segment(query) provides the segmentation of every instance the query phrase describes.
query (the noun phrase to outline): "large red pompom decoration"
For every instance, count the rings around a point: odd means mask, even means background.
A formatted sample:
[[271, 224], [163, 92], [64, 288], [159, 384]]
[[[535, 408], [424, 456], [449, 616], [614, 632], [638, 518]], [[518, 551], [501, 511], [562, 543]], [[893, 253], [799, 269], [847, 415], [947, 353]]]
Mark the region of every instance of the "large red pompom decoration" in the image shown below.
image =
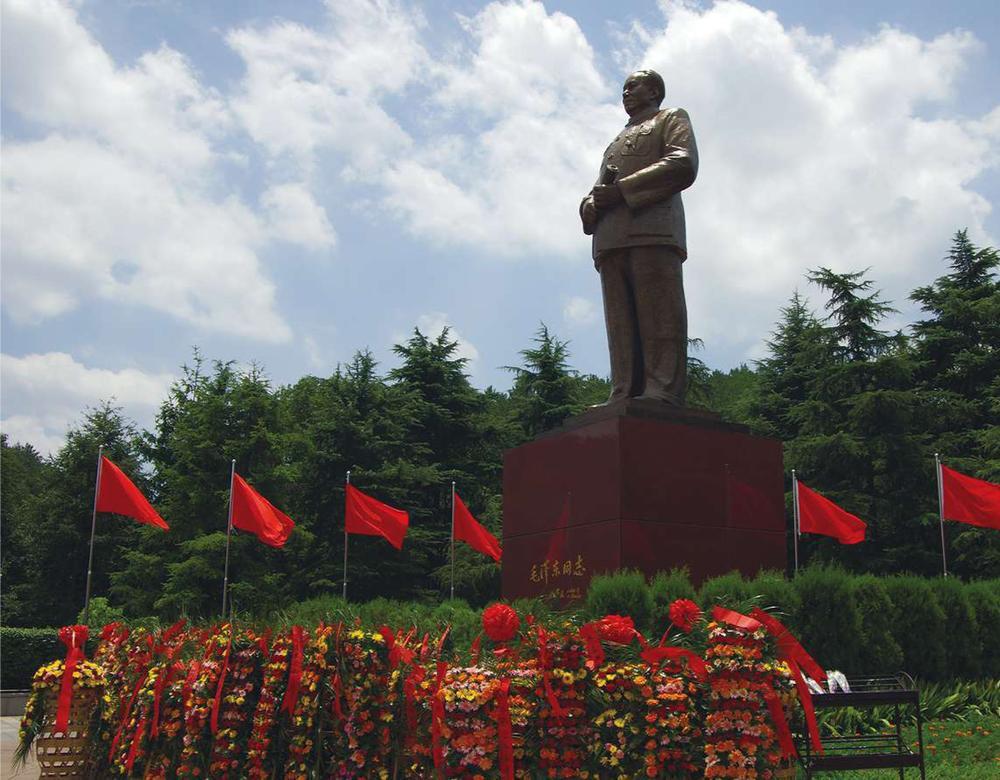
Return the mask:
[[677, 599], [669, 606], [669, 616], [671, 623], [685, 633], [690, 633], [696, 622], [702, 617], [702, 611], [697, 604], [690, 600], [686, 599]]
[[506, 604], [500, 603], [495, 603], [486, 608], [482, 615], [482, 622], [485, 633], [495, 643], [507, 642], [515, 636], [520, 627], [520, 620], [515, 610]]
[[637, 634], [632, 618], [612, 614], [601, 618], [596, 624], [598, 634], [602, 640], [623, 645], [629, 644]]

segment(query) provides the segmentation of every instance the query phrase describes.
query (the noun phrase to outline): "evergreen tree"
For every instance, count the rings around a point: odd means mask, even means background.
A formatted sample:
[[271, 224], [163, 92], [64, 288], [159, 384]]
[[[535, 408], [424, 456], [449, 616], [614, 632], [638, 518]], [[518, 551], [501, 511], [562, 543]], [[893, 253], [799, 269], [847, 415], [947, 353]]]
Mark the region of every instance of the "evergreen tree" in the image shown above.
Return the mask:
[[[0, 485], [0, 548], [4, 552], [0, 561], [0, 577], [2, 605], [0, 611], [5, 625], [31, 625], [31, 603], [22, 601], [28, 594], [20, 586], [27, 583], [31, 575], [28, 565], [32, 547], [35, 543], [33, 523], [35, 502], [50, 482], [49, 465], [30, 444], [9, 445], [7, 434], [0, 434]], [[12, 592], [13, 585], [18, 585], [21, 593]]]
[[822, 559], [837, 559], [856, 569], [881, 571], [905, 569], [928, 573], [934, 570], [930, 528], [919, 523], [922, 505], [930, 498], [921, 439], [922, 406], [913, 388], [913, 367], [902, 334], [891, 334], [877, 328], [886, 314], [893, 311], [861, 272], [838, 274], [824, 268], [808, 276], [829, 294], [824, 342], [830, 352], [806, 384], [807, 399], [790, 410], [787, 417], [797, 426], [797, 436], [787, 444], [787, 465], [798, 469], [804, 480], [840, 505], [868, 521], [867, 542], [847, 548], [826, 539], [812, 540], [806, 549]]
[[[12, 548], [4, 548], [4, 559], [17, 551], [17, 567], [5, 598], [5, 622], [26, 625], [59, 625], [73, 622], [85, 600], [87, 569], [99, 445], [104, 444], [104, 453], [126, 471], [141, 489], [147, 489], [140, 469], [136, 433], [133, 423], [123, 416], [120, 408], [106, 402], [86, 412], [82, 423], [69, 431], [66, 443], [41, 472], [32, 476], [34, 495], [17, 497], [18, 488], [14, 488], [16, 517], [5, 517], [4, 524], [11, 523]], [[94, 550], [91, 596], [107, 594], [111, 571], [146, 535], [163, 533], [131, 520], [103, 513], [97, 517]], [[8, 487], [5, 474], [4, 494]]]
[[[965, 230], [957, 232], [946, 260], [951, 270], [932, 284], [914, 290], [911, 296], [930, 317], [913, 324], [913, 349], [919, 392], [930, 412], [926, 420], [931, 452], [939, 452], [949, 465], [974, 476], [1000, 483], [1000, 282], [995, 271], [1000, 265], [1000, 256], [995, 249], [974, 247]], [[994, 576], [1000, 569], [1000, 536], [995, 531], [948, 523], [945, 528], [951, 557], [950, 569], [965, 576]], [[928, 511], [924, 522], [934, 523], [936, 512]]]
[[511, 392], [515, 413], [520, 420], [526, 437], [530, 439], [561, 424], [565, 419], [583, 409], [576, 392], [577, 386], [574, 373], [570, 371], [568, 364], [568, 342], [561, 341], [550, 333], [546, 325], [542, 322], [533, 340], [537, 346], [520, 351], [524, 363], [519, 367], [506, 367], [516, 375]]
[[[221, 605], [231, 465], [235, 458], [237, 471], [278, 507], [284, 505], [284, 482], [279, 472], [280, 454], [277, 444], [277, 405], [268, 379], [257, 365], [241, 372], [230, 362], [215, 362], [210, 374], [196, 351], [192, 366], [186, 366], [157, 415], [157, 431], [147, 439], [146, 453], [155, 471], [161, 513], [172, 529], [168, 534], [148, 537], [140, 548], [129, 551], [125, 565], [113, 575], [115, 600], [132, 615], [149, 614], [207, 616], [216, 614]], [[254, 599], [262, 608], [287, 596], [286, 584], [289, 561], [285, 551], [272, 550], [250, 535], [235, 531], [232, 538], [229, 569], [234, 601], [237, 607]], [[288, 544], [293, 547], [303, 541], [294, 535]]]
[[817, 373], [833, 360], [833, 352], [830, 337], [808, 307], [799, 292], [795, 291], [787, 306], [781, 309], [781, 319], [767, 344], [769, 352], [768, 356], [757, 362], [758, 383], [754, 393], [748, 404], [748, 421], [756, 433], [788, 442], [798, 436], [800, 423], [789, 416], [793, 408], [801, 418], [808, 409], [818, 417], [829, 410], [806, 403], [810, 400], [810, 388]]

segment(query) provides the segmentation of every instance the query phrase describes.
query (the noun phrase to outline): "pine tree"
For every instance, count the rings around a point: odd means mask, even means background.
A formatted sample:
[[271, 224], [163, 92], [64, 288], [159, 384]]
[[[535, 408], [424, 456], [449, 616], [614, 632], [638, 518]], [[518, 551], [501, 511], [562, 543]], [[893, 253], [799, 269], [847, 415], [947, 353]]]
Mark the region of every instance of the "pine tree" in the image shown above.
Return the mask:
[[559, 425], [568, 417], [581, 410], [582, 406], [576, 392], [577, 384], [568, 366], [568, 342], [561, 341], [550, 333], [546, 325], [542, 322], [533, 340], [537, 346], [520, 351], [524, 363], [519, 367], [505, 367], [516, 375], [511, 395], [515, 410], [527, 438], [532, 438]]
[[[135, 425], [108, 401], [85, 413], [82, 423], [68, 432], [66, 443], [36, 477], [35, 494], [23, 497], [16, 507], [16, 517], [5, 518], [11, 525], [13, 549], [4, 549], [4, 558], [17, 553], [18, 567], [5, 595], [5, 609], [12, 608], [14, 612], [5, 615], [5, 622], [17, 621], [29, 625], [56, 625], [73, 622], [84, 603], [98, 451], [102, 443], [106, 455], [128, 473], [140, 488], [149, 491], [141, 471]], [[114, 515], [103, 513], [97, 517], [94, 550], [91, 596], [107, 595], [111, 573], [131, 548], [136, 547], [145, 536], [161, 532]]]
[[[966, 229], [957, 232], [946, 260], [951, 270], [932, 284], [914, 290], [910, 295], [930, 317], [913, 324], [913, 352], [917, 367], [917, 384], [923, 401], [930, 411], [927, 421], [931, 451], [939, 452], [948, 464], [966, 473], [1000, 483], [1000, 279], [996, 278], [1000, 257], [994, 247], [976, 248], [968, 238]], [[992, 576], [1000, 563], [1000, 536], [995, 531], [945, 524], [953, 571], [966, 576]], [[924, 521], [933, 523], [937, 513], [929, 511]]]

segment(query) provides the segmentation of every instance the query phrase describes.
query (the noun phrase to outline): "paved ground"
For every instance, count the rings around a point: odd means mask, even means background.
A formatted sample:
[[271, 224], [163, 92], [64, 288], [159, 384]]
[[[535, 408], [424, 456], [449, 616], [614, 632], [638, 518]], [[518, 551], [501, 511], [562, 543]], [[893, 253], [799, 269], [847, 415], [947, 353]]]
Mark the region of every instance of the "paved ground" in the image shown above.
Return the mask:
[[19, 716], [5, 716], [0, 718], [0, 778], [12, 780], [27, 780], [31, 778], [35, 780], [39, 777], [39, 770], [32, 754], [26, 766], [15, 771], [11, 769], [11, 760], [18, 741]]

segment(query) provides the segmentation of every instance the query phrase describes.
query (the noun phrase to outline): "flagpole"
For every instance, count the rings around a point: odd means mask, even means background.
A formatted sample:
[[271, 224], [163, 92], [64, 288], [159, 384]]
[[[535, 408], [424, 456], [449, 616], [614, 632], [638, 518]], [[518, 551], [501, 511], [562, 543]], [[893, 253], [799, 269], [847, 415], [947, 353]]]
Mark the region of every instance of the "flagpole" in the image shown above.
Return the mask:
[[798, 574], [799, 564], [799, 549], [798, 547], [800, 530], [799, 527], [799, 502], [798, 483], [796, 475], [796, 470], [792, 468], [793, 490], [793, 529], [794, 551], [794, 571], [796, 576]]
[[453, 600], [455, 596], [455, 503], [456, 483], [452, 480], [451, 487], [451, 578], [450, 598]]
[[232, 527], [233, 505], [233, 492], [235, 473], [235, 466], [236, 460], [232, 458], [231, 465], [231, 473], [229, 503], [227, 522], [226, 549], [225, 555], [224, 578], [221, 613], [223, 621], [225, 619], [228, 582], [228, 571], [230, 551], [230, 543]]
[[945, 539], [944, 524], [944, 506], [943, 485], [941, 463], [938, 452], [933, 455], [935, 459], [938, 493], [940, 533], [942, 553], [943, 575], [946, 579], [948, 575], [947, 568]]
[[[344, 545], [343, 572], [342, 597], [346, 602], [347, 596], [347, 575], [348, 553], [348, 533], [347, 528], [346, 505], [347, 495], [346, 497], [346, 486], [345, 488], [345, 504]], [[346, 475], [345, 486], [350, 485], [350, 470], [347, 470]]]
[[92, 526], [90, 540], [87, 572], [84, 615], [84, 624], [89, 626], [89, 603], [91, 588], [92, 568], [94, 545], [96, 529], [96, 521], [98, 500], [101, 480], [103, 460], [103, 443], [99, 448], [92, 518]]

